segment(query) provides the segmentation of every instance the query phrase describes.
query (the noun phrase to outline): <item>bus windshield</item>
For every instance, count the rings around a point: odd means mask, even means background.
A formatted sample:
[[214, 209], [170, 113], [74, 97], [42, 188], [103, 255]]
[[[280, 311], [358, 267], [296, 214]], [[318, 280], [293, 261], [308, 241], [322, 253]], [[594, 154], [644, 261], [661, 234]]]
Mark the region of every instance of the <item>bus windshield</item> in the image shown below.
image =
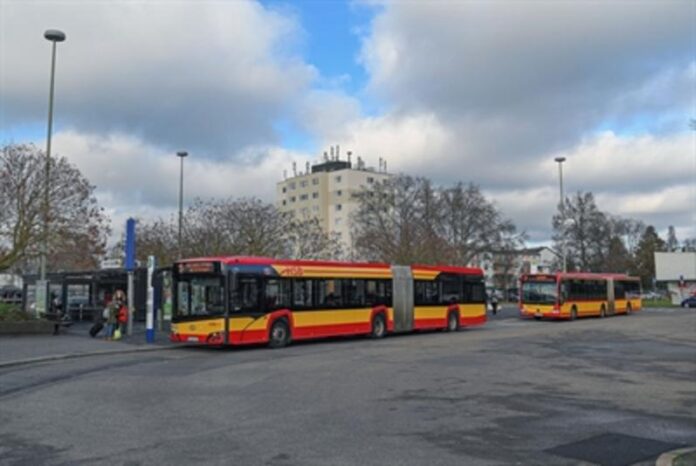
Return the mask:
[[538, 282], [530, 281], [528, 282], [524, 282], [522, 286], [522, 301], [526, 303], [539, 304], [555, 304], [557, 299], [557, 286], [555, 282], [545, 281], [547, 282]]
[[177, 283], [177, 305], [174, 311], [176, 317], [202, 316], [212, 316], [223, 315], [225, 310], [223, 277], [214, 276], [181, 276]]

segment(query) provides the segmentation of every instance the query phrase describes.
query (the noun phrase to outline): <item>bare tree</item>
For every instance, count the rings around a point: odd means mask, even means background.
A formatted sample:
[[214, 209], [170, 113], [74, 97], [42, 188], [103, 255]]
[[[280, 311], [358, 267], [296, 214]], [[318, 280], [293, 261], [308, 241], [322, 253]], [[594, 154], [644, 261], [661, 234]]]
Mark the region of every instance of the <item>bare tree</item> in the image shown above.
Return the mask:
[[[0, 156], [0, 271], [19, 266], [26, 271], [35, 269], [43, 234], [44, 191], [46, 184], [44, 167], [46, 155], [32, 144], [11, 144], [3, 147]], [[64, 157], [51, 157], [49, 193], [50, 203], [48, 241], [48, 264], [51, 270], [63, 269], [90, 268], [96, 266], [105, 251], [106, 239], [109, 233], [108, 219], [94, 197], [94, 189], [75, 166], [71, 165]]]
[[[184, 257], [198, 257], [224, 255], [241, 255], [283, 258], [336, 259], [342, 256], [340, 243], [335, 236], [331, 237], [325, 233], [316, 219], [295, 219], [289, 214], [280, 212], [276, 207], [255, 198], [230, 198], [221, 200], [206, 200], [196, 199], [186, 210], [183, 223], [182, 252]], [[156, 219], [150, 222], [139, 221], [136, 248], [139, 259], [143, 262], [147, 255], [155, 255], [161, 265], [174, 263], [178, 249], [175, 218], [165, 219]]]
[[353, 234], [359, 254], [365, 259], [396, 263], [446, 263], [464, 265], [471, 263], [483, 253], [518, 246], [523, 242], [524, 236], [517, 234], [514, 225], [502, 216], [493, 203], [487, 200], [477, 186], [458, 184], [450, 188], [434, 188], [429, 180], [401, 175], [383, 181], [370, 188], [365, 188], [355, 195], [360, 202], [360, 206], [353, 216]]
[[440, 212], [441, 201], [428, 179], [403, 176], [396, 176], [362, 189], [353, 195], [361, 204], [352, 217], [353, 230], [352, 234], [357, 252], [361, 259], [404, 264], [417, 262], [426, 263], [436, 262], [448, 247], [439, 233], [441, 225]]

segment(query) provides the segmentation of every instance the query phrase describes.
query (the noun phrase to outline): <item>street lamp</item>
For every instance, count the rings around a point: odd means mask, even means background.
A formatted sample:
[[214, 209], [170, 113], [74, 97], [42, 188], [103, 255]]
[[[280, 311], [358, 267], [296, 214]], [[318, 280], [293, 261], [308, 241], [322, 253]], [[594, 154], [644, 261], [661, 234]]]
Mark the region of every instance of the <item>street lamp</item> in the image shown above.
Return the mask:
[[48, 248], [49, 216], [50, 206], [49, 192], [50, 176], [51, 144], [54, 94], [54, 84], [56, 51], [56, 44], [65, 40], [66, 36], [62, 31], [50, 29], [45, 31], [44, 38], [52, 42], [52, 55], [49, 98], [48, 123], [45, 168], [44, 200], [43, 237], [40, 260], [40, 275], [41, 281], [46, 281], [46, 267]]
[[558, 163], [559, 171], [560, 195], [560, 201], [561, 221], [563, 230], [562, 243], [562, 260], [563, 272], [567, 272], [566, 248], [565, 229], [565, 210], [564, 203], [563, 180], [563, 176], [562, 165], [566, 158], [564, 157], [557, 157], [553, 160]]
[[182, 257], [182, 229], [183, 207], [183, 166], [184, 158], [188, 156], [188, 153], [185, 151], [180, 151], [176, 153], [180, 160], [180, 178], [179, 201], [179, 206], [178, 229], [178, 258], [181, 259]]

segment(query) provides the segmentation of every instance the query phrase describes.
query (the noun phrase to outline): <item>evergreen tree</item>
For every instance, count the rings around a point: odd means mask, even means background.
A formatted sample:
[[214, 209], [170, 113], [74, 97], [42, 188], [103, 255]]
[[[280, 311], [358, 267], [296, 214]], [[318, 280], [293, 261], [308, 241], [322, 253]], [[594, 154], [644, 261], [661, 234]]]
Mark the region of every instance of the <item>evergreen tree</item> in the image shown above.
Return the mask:
[[666, 247], [665, 241], [660, 238], [653, 226], [648, 226], [643, 234], [635, 251], [635, 259], [634, 263], [633, 274], [640, 277], [644, 288], [652, 288], [653, 283], [653, 279], [655, 275], [655, 252], [665, 251]]

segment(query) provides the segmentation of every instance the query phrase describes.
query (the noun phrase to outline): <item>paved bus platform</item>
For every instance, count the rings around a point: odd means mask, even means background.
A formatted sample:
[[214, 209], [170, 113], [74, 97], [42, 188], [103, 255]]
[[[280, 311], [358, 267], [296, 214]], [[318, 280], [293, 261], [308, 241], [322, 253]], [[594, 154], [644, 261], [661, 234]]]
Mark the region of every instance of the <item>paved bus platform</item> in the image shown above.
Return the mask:
[[103, 329], [94, 339], [89, 335], [89, 331], [92, 326], [92, 322], [76, 322], [69, 327], [61, 329], [59, 335], [4, 335], [0, 337], [0, 367], [44, 361], [82, 357], [91, 355], [160, 350], [175, 347], [169, 341], [169, 327], [166, 323], [162, 331], [155, 330], [155, 342], [150, 344], [146, 342], [144, 322], [134, 322], [133, 335], [124, 337], [117, 341], [104, 339]]

